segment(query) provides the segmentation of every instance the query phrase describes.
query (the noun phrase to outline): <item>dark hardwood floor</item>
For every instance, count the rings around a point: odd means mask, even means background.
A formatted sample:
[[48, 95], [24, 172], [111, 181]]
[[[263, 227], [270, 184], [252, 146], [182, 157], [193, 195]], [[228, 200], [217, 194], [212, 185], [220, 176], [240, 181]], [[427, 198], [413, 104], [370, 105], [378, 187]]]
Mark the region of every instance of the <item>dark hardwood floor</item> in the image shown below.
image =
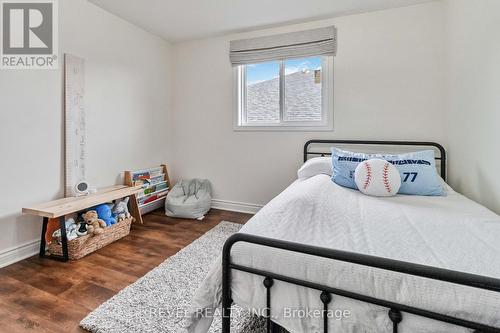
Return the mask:
[[202, 222], [190, 220], [167, 218], [160, 210], [144, 216], [144, 225], [133, 224], [130, 235], [80, 260], [63, 263], [34, 256], [9, 266], [0, 269], [0, 332], [87, 332], [77, 326], [82, 318], [102, 303], [177, 252], [223, 220], [241, 223], [245, 223], [252, 215], [212, 209]]

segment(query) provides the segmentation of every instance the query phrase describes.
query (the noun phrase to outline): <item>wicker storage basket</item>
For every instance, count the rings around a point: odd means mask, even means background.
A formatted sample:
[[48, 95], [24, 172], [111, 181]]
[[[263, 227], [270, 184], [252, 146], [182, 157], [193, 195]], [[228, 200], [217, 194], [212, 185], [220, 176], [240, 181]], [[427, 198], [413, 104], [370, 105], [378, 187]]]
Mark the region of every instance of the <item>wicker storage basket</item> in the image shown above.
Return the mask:
[[[130, 233], [130, 230], [132, 219], [128, 218], [115, 224], [110, 227], [106, 228], [104, 232], [98, 235], [88, 235], [77, 238], [68, 242], [68, 254], [70, 260], [77, 260], [115, 241], [126, 236]], [[48, 247], [49, 253], [57, 255], [62, 255], [62, 246], [56, 242], [52, 242]]]

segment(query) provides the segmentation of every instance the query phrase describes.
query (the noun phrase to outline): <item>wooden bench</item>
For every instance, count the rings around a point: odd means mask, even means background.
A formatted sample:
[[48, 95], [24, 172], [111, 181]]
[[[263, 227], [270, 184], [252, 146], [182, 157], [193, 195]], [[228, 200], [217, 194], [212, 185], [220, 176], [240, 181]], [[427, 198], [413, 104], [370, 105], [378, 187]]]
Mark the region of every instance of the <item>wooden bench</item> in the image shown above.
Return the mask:
[[[68, 197], [28, 207], [22, 209], [23, 214], [28, 214], [38, 216], [43, 218], [39, 257], [46, 257], [57, 260], [64, 261], [68, 261], [68, 249], [65, 224], [65, 216], [74, 213], [90, 208], [97, 205], [110, 202], [114, 200], [126, 197], [130, 197], [130, 202], [136, 202], [136, 193], [142, 188], [139, 186], [135, 187], [122, 185], [119, 185], [101, 189], [95, 193], [84, 196], [76, 197]], [[49, 218], [59, 218], [61, 231], [62, 256], [52, 255], [46, 255], [45, 250], [46, 244], [45, 235]], [[132, 216], [139, 221], [141, 216], [135, 216], [133, 211]]]

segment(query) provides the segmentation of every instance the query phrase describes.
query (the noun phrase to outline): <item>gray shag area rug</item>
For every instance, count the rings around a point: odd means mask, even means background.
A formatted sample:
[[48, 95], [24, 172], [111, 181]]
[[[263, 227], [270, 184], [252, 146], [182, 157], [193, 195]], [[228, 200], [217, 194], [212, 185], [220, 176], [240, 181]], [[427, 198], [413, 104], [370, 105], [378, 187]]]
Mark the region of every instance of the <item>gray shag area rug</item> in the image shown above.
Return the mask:
[[[211, 266], [221, 253], [225, 240], [240, 229], [242, 225], [224, 221], [171, 257], [100, 306], [80, 322], [81, 327], [91, 332], [98, 333], [137, 332], [160, 332], [171, 333], [186, 332], [185, 325], [186, 316], [194, 293], [207, 274]], [[265, 332], [265, 321], [252, 315], [241, 308], [237, 308], [232, 318], [232, 332], [248, 333]], [[215, 316], [209, 333], [221, 332], [221, 317]]]

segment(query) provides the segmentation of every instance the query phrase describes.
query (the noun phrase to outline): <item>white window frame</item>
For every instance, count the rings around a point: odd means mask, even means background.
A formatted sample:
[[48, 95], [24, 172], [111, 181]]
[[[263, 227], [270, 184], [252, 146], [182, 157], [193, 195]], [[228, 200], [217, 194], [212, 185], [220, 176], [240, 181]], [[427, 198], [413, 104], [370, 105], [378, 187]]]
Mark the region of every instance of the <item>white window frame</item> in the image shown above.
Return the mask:
[[322, 121], [312, 121], [308, 122], [300, 121], [288, 121], [284, 119], [284, 103], [285, 89], [284, 80], [285, 76], [283, 75], [285, 68], [284, 62], [289, 59], [280, 62], [280, 123], [246, 123], [246, 102], [245, 75], [244, 66], [236, 66], [233, 70], [234, 102], [233, 129], [236, 131], [329, 131], [333, 130], [333, 74], [333, 56], [325, 56], [322, 60], [322, 74], [321, 78], [322, 84]]

